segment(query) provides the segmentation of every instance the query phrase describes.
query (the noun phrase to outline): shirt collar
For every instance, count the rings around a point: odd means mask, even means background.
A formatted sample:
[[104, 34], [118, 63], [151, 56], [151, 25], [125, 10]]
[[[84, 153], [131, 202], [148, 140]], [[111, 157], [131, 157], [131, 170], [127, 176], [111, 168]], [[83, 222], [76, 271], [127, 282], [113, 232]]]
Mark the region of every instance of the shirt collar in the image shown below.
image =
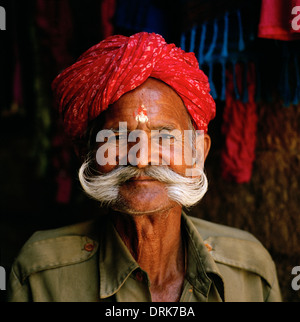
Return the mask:
[[187, 215], [183, 211], [182, 216], [182, 228], [185, 235], [184, 237], [185, 239], [187, 250], [187, 267], [186, 278], [195, 289], [199, 292], [207, 298], [213, 283], [223, 301], [224, 301], [224, 286], [223, 282], [222, 277], [216, 264], [202, 238], [200, 234], [192, 222]]
[[[100, 273], [100, 298], [103, 299], [113, 296], [120, 289], [127, 279], [139, 266], [123, 242], [110, 219], [107, 216], [101, 224], [102, 228], [102, 238], [100, 242], [99, 267]], [[182, 212], [182, 226], [187, 252], [187, 267], [186, 278], [193, 287], [205, 297], [209, 297], [208, 296], [212, 283], [214, 283], [220, 295], [223, 299], [224, 289], [222, 278], [217, 266], [209, 252], [196, 228], [186, 214]]]
[[102, 224], [102, 239], [100, 242], [99, 267], [100, 273], [100, 298], [102, 299], [107, 298], [115, 294], [134, 270], [138, 268], [139, 266], [132, 256], [114, 227], [112, 221], [106, 218]]

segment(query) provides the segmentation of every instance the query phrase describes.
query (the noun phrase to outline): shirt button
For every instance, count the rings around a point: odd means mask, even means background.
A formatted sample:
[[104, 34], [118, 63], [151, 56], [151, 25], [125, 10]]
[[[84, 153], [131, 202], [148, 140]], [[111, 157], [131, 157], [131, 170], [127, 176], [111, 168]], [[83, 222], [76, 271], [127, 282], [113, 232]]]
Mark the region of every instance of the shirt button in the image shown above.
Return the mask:
[[86, 243], [84, 247], [85, 251], [90, 252], [92, 252], [94, 248], [94, 245], [91, 243], [87, 243], [87, 245]]
[[208, 252], [211, 252], [213, 249], [211, 245], [207, 243], [205, 245], [206, 249], [207, 247]]

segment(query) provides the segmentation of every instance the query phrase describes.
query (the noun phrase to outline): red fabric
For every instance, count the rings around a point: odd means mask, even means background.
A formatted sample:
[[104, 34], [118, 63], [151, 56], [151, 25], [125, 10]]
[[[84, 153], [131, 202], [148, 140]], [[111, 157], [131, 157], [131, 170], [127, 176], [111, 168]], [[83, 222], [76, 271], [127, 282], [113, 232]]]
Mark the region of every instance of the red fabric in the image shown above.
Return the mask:
[[[253, 161], [255, 160], [257, 118], [255, 98], [255, 69], [254, 64], [250, 64], [247, 77], [249, 102], [247, 104], [235, 99], [234, 85], [232, 72], [228, 72], [226, 99], [226, 103], [223, 116], [222, 132], [225, 137], [225, 146], [221, 153], [222, 163], [222, 177], [227, 180], [242, 183], [249, 182], [252, 174]], [[235, 70], [240, 94], [242, 91], [243, 68], [239, 63]]]
[[293, 28], [292, 22], [300, 27], [300, 20], [298, 17], [300, 14], [300, 9], [297, 14], [292, 14], [292, 9], [300, 5], [300, 0], [262, 0], [261, 14], [259, 27], [259, 31], [258, 36], [262, 38], [266, 38], [289, 41], [290, 40], [300, 40], [300, 28]]
[[37, 25], [41, 31], [40, 38], [44, 46], [50, 50], [59, 70], [63, 69], [74, 61], [72, 57], [69, 53], [67, 44], [72, 39], [73, 29], [72, 16], [70, 6], [68, 1], [46, 0], [37, 0], [36, 5], [36, 19]]
[[210, 89], [208, 79], [203, 72], [199, 69], [199, 65], [194, 53], [186, 53], [172, 44], [167, 44], [160, 35], [142, 32], [129, 37], [119, 35], [110, 37], [94, 46], [82, 55], [77, 62], [59, 75], [53, 82], [54, 95], [60, 111], [62, 113], [66, 132], [72, 138], [79, 138], [83, 136], [89, 121], [94, 119], [124, 94], [134, 89], [143, 83], [150, 77], [156, 78], [166, 83], [174, 89], [182, 99], [197, 128], [206, 131], [210, 120], [216, 115], [215, 102], [209, 93]]
[[116, 8], [116, 0], [103, 0], [101, 4], [101, 14], [102, 26], [103, 34], [104, 38], [106, 38], [113, 35], [114, 29], [113, 25], [112, 20], [114, 16]]

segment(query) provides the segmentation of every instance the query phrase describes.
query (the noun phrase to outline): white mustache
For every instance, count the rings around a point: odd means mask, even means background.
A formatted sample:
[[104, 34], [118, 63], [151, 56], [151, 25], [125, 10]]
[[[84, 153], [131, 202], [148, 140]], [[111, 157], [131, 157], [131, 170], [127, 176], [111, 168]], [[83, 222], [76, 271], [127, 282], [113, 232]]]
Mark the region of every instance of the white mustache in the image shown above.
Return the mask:
[[206, 175], [202, 169], [200, 177], [195, 178], [185, 177], [175, 172], [166, 166], [149, 166], [142, 169], [132, 166], [120, 166], [108, 173], [99, 173], [93, 174], [89, 168], [89, 161], [85, 161], [82, 165], [79, 171], [79, 180], [85, 192], [92, 198], [98, 201], [103, 205], [109, 206], [118, 201], [119, 187], [127, 181], [133, 178], [141, 176], [147, 176], [166, 184], [169, 198], [175, 201], [186, 208], [193, 206], [201, 200], [206, 193], [208, 184]]

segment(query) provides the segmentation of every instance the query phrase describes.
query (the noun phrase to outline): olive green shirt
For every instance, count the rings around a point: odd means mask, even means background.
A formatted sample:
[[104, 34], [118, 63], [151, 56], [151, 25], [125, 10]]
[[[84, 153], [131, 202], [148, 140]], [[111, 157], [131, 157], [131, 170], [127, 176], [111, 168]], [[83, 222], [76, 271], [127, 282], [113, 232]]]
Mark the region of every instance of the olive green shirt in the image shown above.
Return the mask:
[[[10, 277], [8, 291], [8, 301], [15, 302], [86, 302], [109, 301], [140, 302], [144, 301], [151, 302], [150, 283], [146, 272], [141, 269], [130, 253], [107, 216], [100, 216], [98, 220], [74, 225], [67, 227], [35, 233], [23, 247], [13, 265]], [[187, 256], [186, 274], [180, 302], [233, 301], [281, 301], [275, 266], [269, 254], [261, 244], [250, 234], [240, 230], [219, 225], [188, 216], [182, 213], [182, 231], [186, 246]]]

